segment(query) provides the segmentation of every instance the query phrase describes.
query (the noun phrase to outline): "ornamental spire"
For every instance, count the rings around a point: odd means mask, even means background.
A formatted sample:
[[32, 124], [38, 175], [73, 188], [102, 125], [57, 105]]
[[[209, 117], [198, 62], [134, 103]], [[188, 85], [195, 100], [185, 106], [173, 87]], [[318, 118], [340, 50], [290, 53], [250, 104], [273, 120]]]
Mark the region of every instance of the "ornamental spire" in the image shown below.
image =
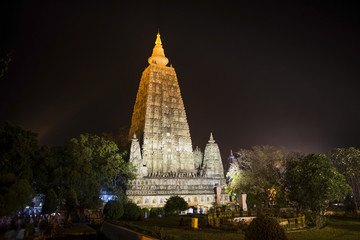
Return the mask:
[[215, 143], [215, 140], [214, 140], [212, 132], [211, 131], [210, 136], [209, 143]]
[[165, 57], [164, 51], [161, 40], [159, 32], [158, 32], [157, 36], [153, 50], [152, 55], [148, 60], [149, 64], [154, 64], [166, 66], [169, 63], [168, 58]]
[[158, 44], [162, 45], [161, 38], [160, 37], [159, 30], [157, 36], [155, 43], [157, 46]]

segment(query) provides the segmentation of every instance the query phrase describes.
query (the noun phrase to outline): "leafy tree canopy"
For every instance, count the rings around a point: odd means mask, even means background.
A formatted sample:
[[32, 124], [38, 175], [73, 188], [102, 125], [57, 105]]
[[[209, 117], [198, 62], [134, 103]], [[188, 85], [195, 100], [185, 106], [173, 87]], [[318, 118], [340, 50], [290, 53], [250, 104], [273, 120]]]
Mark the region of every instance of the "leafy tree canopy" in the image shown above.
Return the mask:
[[28, 203], [31, 203], [31, 198], [34, 194], [34, 188], [31, 186], [33, 174], [32, 170], [37, 157], [38, 157], [38, 142], [36, 134], [13, 125], [10, 123], [5, 123], [0, 129], [0, 210], [0, 215], [7, 215], [12, 213], [23, 207]]
[[2, 172], [15, 174], [18, 178], [30, 180], [32, 177], [32, 170], [34, 163], [39, 151], [38, 144], [37, 134], [30, 131], [23, 130], [23, 129], [10, 123], [6, 122], [0, 129], [0, 171]]
[[359, 210], [360, 198], [360, 149], [355, 148], [351, 147], [349, 148], [336, 148], [331, 150], [327, 155], [330, 159], [335, 167], [339, 172], [345, 176], [347, 182], [351, 187], [353, 191], [354, 200], [355, 208]]
[[253, 196], [258, 196], [261, 201], [265, 203], [275, 198], [271, 197], [271, 193], [280, 192], [284, 192], [283, 175], [285, 168], [285, 162], [297, 158], [299, 155], [292, 153], [288, 154], [284, 154], [281, 148], [270, 146], [255, 146], [250, 149], [240, 149], [236, 154], [236, 158], [230, 165], [229, 171], [227, 175], [229, 182], [227, 189], [227, 191], [231, 194], [247, 193]]
[[176, 196], [171, 196], [167, 201], [164, 207], [166, 214], [170, 214], [171, 215], [173, 214], [177, 214], [181, 211], [187, 210], [188, 208], [188, 204], [182, 197]]
[[128, 180], [134, 178], [134, 170], [132, 166], [123, 159], [124, 153], [120, 153], [117, 146], [114, 142], [105, 139], [96, 135], [87, 134], [83, 134], [78, 137], [71, 139], [69, 143], [66, 147], [66, 162], [63, 170], [64, 180], [66, 186], [75, 190], [77, 194], [80, 208], [96, 208], [101, 204], [99, 197], [100, 189], [105, 189], [113, 191], [118, 195], [121, 195], [125, 190]]
[[65, 147], [51, 147], [45, 146], [41, 148], [39, 156], [36, 162], [36, 167], [33, 169], [34, 173], [34, 184], [36, 192], [45, 195], [52, 189], [55, 193], [59, 199], [63, 199], [67, 190], [67, 189], [64, 183], [64, 169], [68, 164], [66, 159], [68, 156]]
[[130, 130], [129, 127], [125, 126], [120, 128], [115, 132], [103, 132], [102, 134], [105, 139], [112, 141], [116, 143], [118, 147], [121, 152], [127, 151], [130, 147], [129, 130]]
[[42, 209], [42, 213], [46, 213], [49, 214], [55, 212], [55, 209], [56, 211], [58, 205], [57, 196], [54, 190], [53, 189], [49, 189], [46, 194], [44, 201], [44, 203]]
[[75, 213], [78, 207], [78, 202], [77, 195], [74, 189], [70, 188], [72, 189], [69, 189], [65, 196], [65, 206], [66, 210], [70, 213]]
[[21, 208], [23, 208], [29, 203], [31, 203], [31, 199], [34, 194], [34, 190], [27, 179], [20, 179], [12, 173], [1, 173], [0, 180], [0, 215], [3, 216], [10, 215], [14, 213]]
[[344, 176], [333, 167], [329, 158], [322, 154], [317, 155], [315, 154], [310, 154], [297, 161], [288, 162], [285, 177], [286, 185], [289, 190], [289, 196], [290, 200], [297, 202], [300, 209], [309, 209], [316, 212], [321, 212], [329, 201], [344, 198], [351, 190], [349, 186], [346, 182]]

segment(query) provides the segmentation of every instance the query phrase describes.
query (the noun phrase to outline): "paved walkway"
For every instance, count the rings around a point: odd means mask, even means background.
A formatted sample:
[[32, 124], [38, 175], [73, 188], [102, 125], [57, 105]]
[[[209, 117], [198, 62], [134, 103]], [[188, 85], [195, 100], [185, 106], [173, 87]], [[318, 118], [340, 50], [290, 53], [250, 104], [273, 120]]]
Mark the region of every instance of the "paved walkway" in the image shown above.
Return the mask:
[[95, 235], [98, 233], [94, 229], [85, 224], [73, 224], [72, 227], [68, 228], [60, 228], [56, 230], [56, 236], [66, 236], [83, 235]]

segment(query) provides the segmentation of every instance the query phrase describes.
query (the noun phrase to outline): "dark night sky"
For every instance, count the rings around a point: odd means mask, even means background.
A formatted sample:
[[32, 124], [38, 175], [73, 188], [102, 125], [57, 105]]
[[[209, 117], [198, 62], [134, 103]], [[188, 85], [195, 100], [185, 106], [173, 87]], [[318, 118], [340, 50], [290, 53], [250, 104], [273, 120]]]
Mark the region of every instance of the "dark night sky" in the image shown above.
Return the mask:
[[203, 149], [212, 131], [224, 158], [230, 151], [257, 145], [272, 145], [283, 146], [289, 150], [320, 153], [335, 147], [360, 147], [360, 96], [359, 91], [360, 69], [360, 6], [345, 3], [286, 1], [275, 4], [246, 1], [217, 1], [213, 4], [201, 0], [195, 4], [188, 1], [151, 1], [126, 4], [119, 1], [4, 1], [0, 2], [1, 34], [0, 47], [4, 53], [11, 51], [14, 59], [7, 73], [0, 81], [0, 121], [8, 121], [38, 133], [41, 144], [60, 145], [84, 132], [99, 134], [104, 131], [114, 131], [123, 126], [130, 125], [133, 107], [142, 71], [148, 66], [147, 59], [151, 55], [158, 27], [160, 32], [166, 55], [176, 70], [186, 110], [194, 147], [198, 145]]

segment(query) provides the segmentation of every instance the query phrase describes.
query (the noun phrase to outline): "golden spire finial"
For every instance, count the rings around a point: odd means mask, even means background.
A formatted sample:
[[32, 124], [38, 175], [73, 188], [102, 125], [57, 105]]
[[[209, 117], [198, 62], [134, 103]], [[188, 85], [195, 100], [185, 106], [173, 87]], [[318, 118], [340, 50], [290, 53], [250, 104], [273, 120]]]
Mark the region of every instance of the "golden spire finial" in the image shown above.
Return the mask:
[[159, 30], [157, 36], [155, 43], [157, 45], [158, 44], [162, 45], [162, 43], [160, 37]]
[[162, 65], [166, 66], [168, 64], [168, 60], [165, 56], [164, 50], [162, 44], [160, 37], [160, 35], [158, 31], [157, 37], [155, 43], [156, 45], [154, 46], [152, 55], [148, 60], [149, 64], [155, 64]]

